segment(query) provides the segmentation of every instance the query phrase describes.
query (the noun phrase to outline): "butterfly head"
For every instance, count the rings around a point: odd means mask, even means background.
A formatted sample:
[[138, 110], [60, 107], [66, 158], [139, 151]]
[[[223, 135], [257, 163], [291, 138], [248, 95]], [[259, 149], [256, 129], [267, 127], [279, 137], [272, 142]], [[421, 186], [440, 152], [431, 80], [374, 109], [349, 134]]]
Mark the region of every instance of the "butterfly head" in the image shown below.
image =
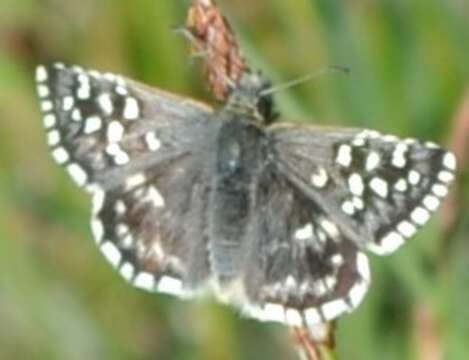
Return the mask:
[[259, 72], [247, 72], [242, 77], [237, 85], [231, 92], [227, 100], [227, 108], [232, 111], [249, 117], [255, 121], [258, 122], [267, 124], [273, 121], [275, 117], [273, 99], [271, 94], [264, 94], [266, 90], [271, 88], [270, 82]]

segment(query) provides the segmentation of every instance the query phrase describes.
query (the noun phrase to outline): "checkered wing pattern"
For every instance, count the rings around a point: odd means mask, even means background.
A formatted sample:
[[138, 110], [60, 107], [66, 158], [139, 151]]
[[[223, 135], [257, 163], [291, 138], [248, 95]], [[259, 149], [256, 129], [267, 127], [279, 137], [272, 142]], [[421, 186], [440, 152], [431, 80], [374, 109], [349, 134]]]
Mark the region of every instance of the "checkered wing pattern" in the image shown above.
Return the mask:
[[[201, 281], [206, 275], [205, 257], [200, 255], [201, 264], [193, 264], [191, 255], [198, 250], [184, 241], [189, 235], [173, 219], [191, 224], [195, 234], [203, 234], [201, 220], [193, 214], [202, 210], [206, 194], [204, 186], [204, 163], [198, 160], [205, 150], [204, 146], [217, 125], [210, 120], [212, 110], [199, 104], [109, 73], [103, 74], [96, 71], [86, 71], [79, 67], [66, 67], [60, 63], [49, 66], [39, 66], [36, 71], [37, 89], [41, 102], [48, 143], [54, 160], [64, 167], [75, 182], [93, 195], [92, 229], [98, 245], [107, 259], [118, 269], [123, 277], [138, 287], [176, 294], [183, 294], [187, 285]], [[195, 266], [199, 270], [188, 274], [186, 266]]]
[[296, 187], [300, 189], [330, 217], [341, 233], [363, 249], [367, 249], [379, 255], [385, 255], [394, 252], [423, 225], [428, 221], [432, 213], [437, 210], [442, 200], [448, 194], [448, 187], [453, 180], [457, 162], [454, 155], [429, 142], [423, 143], [413, 139], [403, 140], [391, 135], [383, 135], [375, 131], [365, 130], [331, 129], [315, 127], [301, 127], [277, 125], [269, 129], [276, 150], [279, 169]]
[[257, 200], [259, 214], [254, 218], [250, 228], [249, 238], [256, 239], [248, 261], [244, 282], [249, 305], [246, 310], [249, 315], [261, 320], [281, 322], [296, 326], [304, 325], [313, 326], [324, 321], [333, 319], [345, 312], [349, 312], [359, 305], [368, 289], [370, 278], [368, 259], [348, 237], [340, 230], [333, 217], [327, 214], [319, 203], [314, 202], [301, 190], [292, 185], [288, 179], [273, 170], [265, 173], [260, 184], [270, 184], [266, 186], [260, 185]]
[[432, 143], [422, 143], [412, 139], [401, 140], [393, 136], [380, 134], [376, 132], [350, 129], [336, 129], [280, 124], [271, 126], [268, 130], [272, 148], [274, 170], [266, 171], [258, 186], [258, 216], [252, 221], [250, 237], [259, 239], [247, 263], [252, 265], [244, 279], [249, 305], [246, 312], [257, 319], [285, 322], [291, 325], [312, 325], [333, 319], [358, 307], [366, 293], [370, 282], [370, 270], [364, 249], [383, 256], [395, 251], [423, 225], [437, 209], [448, 191], [448, 187], [454, 178], [456, 163], [455, 156]]

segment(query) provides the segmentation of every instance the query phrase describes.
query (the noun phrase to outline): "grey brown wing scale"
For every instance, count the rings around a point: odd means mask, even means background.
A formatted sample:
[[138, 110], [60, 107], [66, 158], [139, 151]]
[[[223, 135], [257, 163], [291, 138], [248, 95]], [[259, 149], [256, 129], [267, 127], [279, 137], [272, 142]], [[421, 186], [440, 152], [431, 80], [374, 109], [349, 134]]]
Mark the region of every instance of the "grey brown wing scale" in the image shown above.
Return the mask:
[[318, 203], [332, 217], [339, 228], [360, 247], [381, 255], [391, 254], [416, 233], [417, 229], [424, 225], [438, 208], [455, 176], [456, 160], [453, 154], [430, 142], [423, 142], [413, 139], [401, 139], [392, 135], [383, 135], [375, 131], [367, 130], [326, 128], [307, 126], [286, 126], [281, 124], [270, 128], [280, 171]]
[[211, 157], [210, 142], [215, 136], [218, 127], [210, 108], [196, 102], [145, 86], [117, 75], [58, 64], [39, 66], [36, 72], [37, 88], [49, 147], [55, 161], [65, 168], [74, 181], [92, 194], [93, 210], [91, 225], [96, 242], [104, 255], [121, 275], [137, 287], [179, 295], [187, 295], [206, 280], [209, 271], [205, 254], [198, 253], [206, 241], [204, 211], [208, 197], [207, 160]]

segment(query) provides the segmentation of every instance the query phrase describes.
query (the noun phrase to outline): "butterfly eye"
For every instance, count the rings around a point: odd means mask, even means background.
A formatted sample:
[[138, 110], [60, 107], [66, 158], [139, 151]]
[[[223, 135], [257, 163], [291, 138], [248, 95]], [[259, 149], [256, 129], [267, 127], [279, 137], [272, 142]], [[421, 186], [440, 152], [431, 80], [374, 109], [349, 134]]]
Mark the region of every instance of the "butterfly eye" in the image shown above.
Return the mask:
[[267, 95], [262, 95], [258, 98], [257, 102], [256, 107], [257, 112], [259, 113], [267, 124], [271, 123], [275, 118], [276, 116], [274, 109], [273, 99], [271, 95]]

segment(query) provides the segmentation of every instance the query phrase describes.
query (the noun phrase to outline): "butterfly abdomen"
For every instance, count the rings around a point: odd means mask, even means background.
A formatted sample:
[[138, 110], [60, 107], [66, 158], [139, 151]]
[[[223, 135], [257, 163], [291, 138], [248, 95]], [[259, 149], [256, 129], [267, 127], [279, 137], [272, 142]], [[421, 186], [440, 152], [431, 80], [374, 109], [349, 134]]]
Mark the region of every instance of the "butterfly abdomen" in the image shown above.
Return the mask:
[[220, 117], [223, 124], [220, 129], [217, 141], [217, 155], [214, 174], [211, 201], [211, 210], [210, 260], [213, 271], [221, 279], [231, 279], [240, 273], [242, 263], [244, 258], [243, 254], [246, 247], [244, 242], [247, 227], [251, 216], [255, 198], [254, 194], [259, 170], [262, 166], [264, 158], [263, 153], [263, 143], [262, 138], [266, 136], [258, 127], [246, 119], [229, 113], [221, 112]]

